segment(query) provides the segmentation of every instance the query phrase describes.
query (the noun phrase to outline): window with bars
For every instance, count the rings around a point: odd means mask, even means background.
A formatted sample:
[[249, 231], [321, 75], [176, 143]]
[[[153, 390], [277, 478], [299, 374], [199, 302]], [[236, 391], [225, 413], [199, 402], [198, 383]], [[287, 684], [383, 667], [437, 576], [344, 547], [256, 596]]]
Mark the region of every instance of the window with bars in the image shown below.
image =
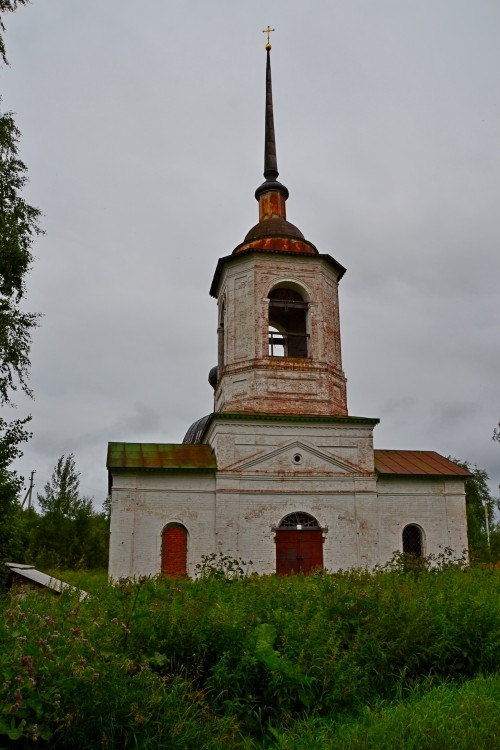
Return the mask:
[[318, 521], [312, 516], [304, 512], [295, 512], [284, 517], [280, 523], [278, 529], [303, 529], [320, 528]]
[[423, 533], [421, 528], [415, 524], [408, 524], [403, 530], [402, 536], [403, 548], [403, 553], [406, 554], [411, 555], [418, 558], [423, 557], [424, 552], [423, 537]]

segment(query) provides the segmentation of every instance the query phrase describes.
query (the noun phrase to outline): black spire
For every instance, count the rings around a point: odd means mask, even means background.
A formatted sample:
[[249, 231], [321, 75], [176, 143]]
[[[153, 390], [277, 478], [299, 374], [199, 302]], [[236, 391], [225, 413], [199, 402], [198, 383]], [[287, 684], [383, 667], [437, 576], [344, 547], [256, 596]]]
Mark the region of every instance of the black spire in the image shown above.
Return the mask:
[[286, 199], [289, 195], [288, 190], [284, 185], [277, 181], [278, 175], [274, 123], [273, 110], [270, 53], [271, 46], [269, 42], [266, 46], [267, 53], [266, 76], [266, 96], [265, 119], [265, 139], [264, 172], [265, 182], [257, 188], [255, 195], [257, 201], [262, 193], [271, 190], [278, 190], [284, 194]]

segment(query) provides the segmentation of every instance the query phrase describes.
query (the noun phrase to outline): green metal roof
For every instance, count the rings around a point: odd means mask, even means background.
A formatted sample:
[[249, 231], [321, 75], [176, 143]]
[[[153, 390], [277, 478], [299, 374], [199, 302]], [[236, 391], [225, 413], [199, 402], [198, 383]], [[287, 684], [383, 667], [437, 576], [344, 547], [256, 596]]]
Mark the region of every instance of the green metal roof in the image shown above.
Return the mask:
[[216, 457], [210, 446], [205, 444], [172, 444], [108, 442], [107, 468], [111, 470], [123, 470], [127, 469], [142, 470], [173, 471], [196, 471], [200, 472], [213, 471], [217, 469]]

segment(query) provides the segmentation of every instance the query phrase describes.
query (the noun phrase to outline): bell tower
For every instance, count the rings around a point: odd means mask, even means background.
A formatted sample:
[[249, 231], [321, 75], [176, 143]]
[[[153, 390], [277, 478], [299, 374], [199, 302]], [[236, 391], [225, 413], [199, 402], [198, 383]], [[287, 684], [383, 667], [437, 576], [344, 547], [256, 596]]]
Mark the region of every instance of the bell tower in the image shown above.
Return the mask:
[[287, 188], [278, 179], [272, 93], [270, 52], [272, 46], [267, 42], [264, 181], [254, 193], [259, 205], [259, 220], [230, 255], [219, 259], [210, 292], [218, 301], [218, 367], [211, 372], [210, 381], [215, 391], [215, 413], [228, 412], [328, 416], [347, 416], [346, 380], [342, 368], [338, 292], [338, 284], [346, 269], [330, 255], [320, 253], [286, 217]]

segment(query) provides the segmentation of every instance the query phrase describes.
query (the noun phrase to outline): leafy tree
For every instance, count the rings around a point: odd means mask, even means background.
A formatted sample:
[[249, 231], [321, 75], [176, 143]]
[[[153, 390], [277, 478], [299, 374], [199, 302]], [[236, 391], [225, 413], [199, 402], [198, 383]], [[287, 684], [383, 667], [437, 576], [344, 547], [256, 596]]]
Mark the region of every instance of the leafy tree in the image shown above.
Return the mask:
[[496, 427], [493, 431], [493, 434], [492, 439], [495, 441], [500, 442], [500, 423], [499, 421], [498, 430]]
[[52, 473], [51, 479], [45, 484], [44, 491], [45, 495], [37, 494], [37, 500], [43, 512], [46, 513], [51, 512], [60, 514], [67, 517], [73, 517], [77, 511], [79, 503], [79, 491], [80, 475], [77, 471], [73, 453], [66, 456], [63, 454], [58, 460], [56, 465]]
[[[0, 543], [1, 557], [5, 560], [9, 558], [17, 562], [23, 562], [23, 547], [20, 534], [21, 512], [17, 499], [22, 487], [22, 478], [18, 477], [15, 472], [9, 469], [12, 461], [23, 454], [19, 446], [28, 440], [30, 435], [24, 426], [29, 422], [29, 417], [23, 420], [15, 420], [9, 424], [0, 416]], [[6, 577], [6, 570], [0, 565], [0, 584], [4, 584]]]
[[[37, 325], [39, 315], [23, 311], [20, 306], [25, 294], [25, 278], [31, 267], [33, 260], [31, 248], [36, 236], [42, 233], [39, 223], [41, 211], [27, 203], [21, 194], [28, 180], [26, 165], [19, 159], [18, 150], [20, 135], [11, 112], [0, 113], [0, 405], [11, 403], [11, 393], [20, 385], [24, 392], [31, 396], [27, 383], [32, 328]], [[26, 4], [28, 0], [0, 0], [0, 13], [13, 12], [20, 5]], [[0, 15], [0, 56], [7, 63], [2, 33], [6, 28]]]
[[[499, 533], [494, 522], [494, 509], [498, 502], [491, 494], [488, 484], [489, 477], [487, 472], [475, 466], [471, 466], [469, 462], [450, 459], [468, 471], [472, 474], [465, 482], [466, 504], [468, 533], [469, 553], [472, 560], [486, 561], [495, 558], [500, 550], [497, 551], [499, 541], [497, 537]], [[488, 551], [486, 527], [486, 514], [489, 522], [491, 546]]]
[[34, 526], [30, 543], [31, 557], [40, 565], [46, 567], [105, 567], [107, 563], [109, 525], [105, 513], [94, 513], [92, 498], [79, 496], [80, 475], [77, 470], [74, 454], [59, 457], [50, 480], [45, 485], [43, 494], [38, 494], [37, 499], [43, 514], [33, 518]]
[[[19, 387], [28, 395], [32, 395], [27, 383], [32, 329], [37, 325], [38, 315], [24, 311], [21, 306], [25, 293], [25, 279], [33, 261], [31, 250], [35, 237], [42, 232], [39, 225], [40, 211], [28, 204], [21, 195], [27, 181], [27, 169], [17, 154], [20, 135], [11, 113], [0, 113], [0, 406], [12, 404], [12, 394]], [[21, 512], [18, 497], [23, 482], [10, 467], [13, 460], [23, 454], [19, 446], [30, 437], [25, 427], [30, 417], [23, 420], [15, 420], [10, 423], [0, 417], [0, 554], [3, 559], [12, 558], [20, 560], [19, 527]], [[3, 36], [5, 29], [3, 21], [4, 15], [15, 11], [19, 5], [26, 5], [29, 0], [0, 0], [0, 56], [4, 63], [8, 64]]]
[[3, 21], [3, 14], [13, 12], [17, 9], [18, 6], [28, 5], [29, 0], [0, 0], [0, 55], [3, 60], [4, 64], [9, 65], [6, 55], [6, 51], [3, 36], [3, 32], [5, 32], [5, 27]]
[[19, 384], [24, 392], [31, 396], [27, 383], [32, 328], [37, 325], [39, 315], [22, 310], [21, 302], [25, 294], [25, 278], [33, 262], [31, 247], [36, 236], [42, 232], [39, 225], [40, 211], [27, 203], [20, 194], [27, 181], [27, 169], [18, 156], [17, 146], [20, 134], [10, 113], [0, 115], [0, 323], [0, 404], [11, 403], [11, 392], [16, 390]]

